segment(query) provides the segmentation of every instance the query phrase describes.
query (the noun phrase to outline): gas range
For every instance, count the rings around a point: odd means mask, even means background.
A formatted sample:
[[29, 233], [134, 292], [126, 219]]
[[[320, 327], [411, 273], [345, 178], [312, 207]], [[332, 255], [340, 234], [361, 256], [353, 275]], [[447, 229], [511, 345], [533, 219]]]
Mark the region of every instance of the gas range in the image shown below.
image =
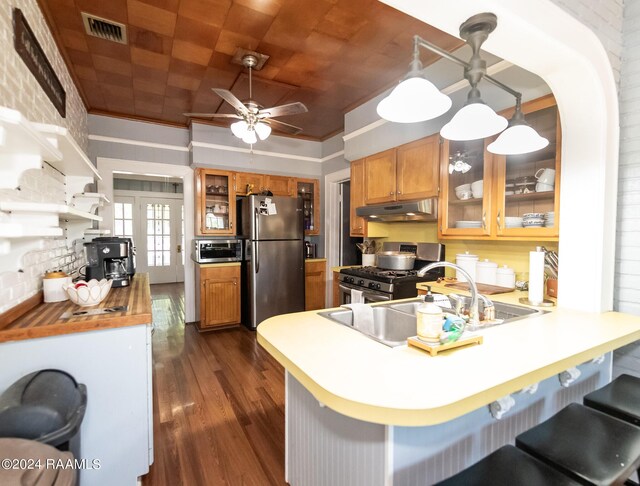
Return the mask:
[[341, 304], [350, 303], [350, 290], [362, 291], [365, 301], [373, 302], [412, 297], [416, 296], [416, 283], [426, 281], [434, 281], [444, 276], [444, 268], [436, 268], [422, 277], [417, 276], [417, 270], [432, 262], [444, 260], [444, 246], [439, 244], [419, 243], [394, 243], [386, 242], [383, 250], [413, 251], [417, 257], [413, 270], [404, 271], [383, 269], [376, 267], [361, 267], [345, 268], [340, 271], [339, 280], [341, 287]]

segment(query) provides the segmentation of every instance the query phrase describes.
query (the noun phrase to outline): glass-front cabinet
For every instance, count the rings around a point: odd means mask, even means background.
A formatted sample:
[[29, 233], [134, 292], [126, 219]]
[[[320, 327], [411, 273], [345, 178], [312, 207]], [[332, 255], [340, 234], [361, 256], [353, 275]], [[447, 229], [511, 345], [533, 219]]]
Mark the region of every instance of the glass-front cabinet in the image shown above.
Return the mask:
[[490, 220], [491, 216], [492, 172], [492, 158], [490, 153], [486, 151], [486, 140], [460, 141], [454, 141], [444, 140], [442, 145], [440, 174], [442, 178], [441, 203], [439, 231], [440, 236], [490, 236], [491, 229]]
[[561, 137], [557, 108], [553, 99], [548, 97], [523, 106], [527, 122], [542, 136], [549, 140], [549, 145], [545, 148], [528, 154], [507, 156], [496, 156], [496, 199], [497, 203], [495, 220], [496, 234], [500, 236], [529, 237], [558, 237]]
[[296, 181], [297, 185], [297, 194], [302, 198], [303, 212], [303, 221], [304, 233], [306, 236], [311, 235], [320, 235], [320, 218], [319, 211], [320, 207], [319, 182], [317, 179], [300, 179], [299, 177]]
[[[506, 156], [492, 154], [485, 149], [497, 136], [489, 139], [461, 142], [443, 140], [441, 154], [441, 185], [439, 225], [439, 237], [446, 239], [478, 238], [552, 241], [558, 239], [561, 141], [561, 131], [555, 99], [552, 94], [524, 104], [522, 108], [527, 122], [542, 136], [550, 140], [547, 147], [529, 154]], [[509, 119], [514, 112], [512, 108], [500, 114]]]
[[236, 197], [234, 187], [234, 173], [229, 171], [223, 171], [207, 169], [197, 169], [196, 176], [196, 217], [199, 224], [197, 229], [199, 235], [234, 235], [236, 230], [235, 225], [235, 201]]

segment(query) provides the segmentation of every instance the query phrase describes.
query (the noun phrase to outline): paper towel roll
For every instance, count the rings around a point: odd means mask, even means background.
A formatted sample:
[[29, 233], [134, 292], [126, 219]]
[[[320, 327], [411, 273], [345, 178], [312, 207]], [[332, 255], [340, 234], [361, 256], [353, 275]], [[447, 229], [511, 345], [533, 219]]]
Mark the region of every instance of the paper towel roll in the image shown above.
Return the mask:
[[545, 251], [530, 251], [529, 268], [529, 300], [533, 303], [540, 303], [543, 301], [544, 283], [544, 263]]

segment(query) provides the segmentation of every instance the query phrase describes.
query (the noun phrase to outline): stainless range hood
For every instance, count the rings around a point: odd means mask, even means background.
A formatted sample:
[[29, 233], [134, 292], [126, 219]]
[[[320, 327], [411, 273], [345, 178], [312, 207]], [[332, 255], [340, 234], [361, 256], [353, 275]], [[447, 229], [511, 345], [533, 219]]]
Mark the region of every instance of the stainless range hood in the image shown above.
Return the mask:
[[398, 222], [425, 221], [432, 222], [437, 220], [437, 198], [430, 198], [416, 201], [397, 203], [389, 203], [365, 206], [356, 208], [356, 212], [357, 216], [362, 217], [370, 221], [391, 222]]

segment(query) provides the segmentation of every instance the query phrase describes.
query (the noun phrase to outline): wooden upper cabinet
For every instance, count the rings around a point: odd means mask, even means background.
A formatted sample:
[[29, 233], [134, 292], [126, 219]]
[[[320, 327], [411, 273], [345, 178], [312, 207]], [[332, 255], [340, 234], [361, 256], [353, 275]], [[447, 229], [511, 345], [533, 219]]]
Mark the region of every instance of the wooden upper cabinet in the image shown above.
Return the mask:
[[235, 186], [236, 190], [236, 194], [240, 196], [246, 196], [248, 187], [252, 185], [251, 192], [253, 194], [258, 194], [264, 190], [264, 174], [236, 172], [236, 182]]
[[302, 197], [303, 220], [304, 232], [305, 236], [319, 235], [321, 223], [320, 218], [320, 200], [319, 179], [308, 179], [296, 178], [297, 196]]
[[264, 184], [265, 190], [271, 191], [274, 196], [288, 196], [293, 197], [297, 196], [297, 192], [295, 189], [295, 179], [286, 176], [264, 175]]
[[195, 172], [195, 182], [196, 186], [195, 197], [195, 229], [197, 235], [236, 235], [235, 221], [236, 203], [235, 193], [234, 172], [209, 169], [199, 168]]
[[365, 219], [356, 215], [356, 208], [365, 205], [364, 181], [365, 165], [365, 159], [360, 159], [355, 161], [351, 162], [350, 177], [350, 236], [355, 237], [362, 237], [367, 236], [367, 223]]
[[367, 157], [364, 162], [365, 196], [365, 204], [371, 204], [382, 203], [396, 200], [396, 150], [395, 148]]
[[439, 184], [439, 160], [440, 138], [438, 134], [401, 146], [397, 148], [397, 195], [396, 200], [401, 201], [437, 197]]

